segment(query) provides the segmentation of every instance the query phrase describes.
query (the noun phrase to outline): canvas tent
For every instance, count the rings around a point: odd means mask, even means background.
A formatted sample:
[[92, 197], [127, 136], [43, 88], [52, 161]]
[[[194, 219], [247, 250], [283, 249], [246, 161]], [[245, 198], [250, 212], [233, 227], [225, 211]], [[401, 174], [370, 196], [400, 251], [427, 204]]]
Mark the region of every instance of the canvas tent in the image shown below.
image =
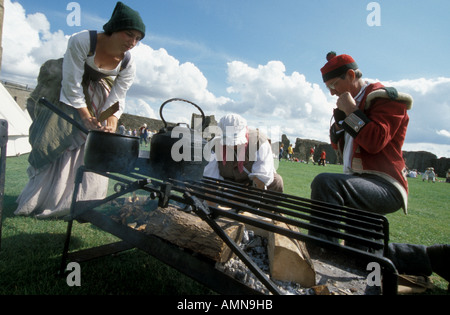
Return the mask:
[[4, 86], [0, 83], [0, 119], [5, 119], [8, 123], [8, 131], [7, 154], [8, 157], [13, 156], [17, 156], [31, 152], [31, 146], [29, 143], [29, 129], [32, 121], [27, 111], [23, 111]]

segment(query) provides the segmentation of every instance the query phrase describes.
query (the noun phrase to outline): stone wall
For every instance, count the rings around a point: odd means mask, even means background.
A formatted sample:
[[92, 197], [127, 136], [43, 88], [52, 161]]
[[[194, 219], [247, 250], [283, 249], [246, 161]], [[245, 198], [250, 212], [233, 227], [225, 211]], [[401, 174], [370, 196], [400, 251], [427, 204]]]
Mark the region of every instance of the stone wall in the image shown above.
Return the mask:
[[413, 152], [408, 152], [404, 151], [403, 156], [406, 162], [407, 167], [411, 170], [414, 169], [418, 170], [420, 172], [424, 172], [427, 167], [433, 167], [436, 174], [440, 177], [445, 177], [447, 172], [450, 168], [450, 158], [443, 158], [437, 159], [437, 156], [431, 153], [423, 151]]
[[6, 81], [2, 81], [2, 85], [3, 84], [5, 88], [10, 94], [20, 107], [24, 110], [26, 109], [26, 103], [29, 96], [33, 90], [34, 89], [26, 85], [23, 85]]
[[[147, 128], [153, 131], [154, 130], [159, 131], [160, 129], [164, 127], [164, 123], [160, 120], [149, 118], [133, 115], [124, 113], [119, 120], [119, 124], [123, 123], [127, 131], [130, 127], [132, 131], [134, 129], [138, 130], [142, 125], [143, 127], [144, 123], [147, 124]], [[168, 126], [173, 126], [176, 125], [172, 123], [168, 123]]]
[[[329, 163], [334, 164], [343, 163], [341, 158], [329, 143], [327, 143], [315, 140], [297, 138], [295, 143], [294, 150], [294, 157], [301, 161], [307, 161], [309, 158], [311, 146], [315, 149], [314, 157], [314, 161], [319, 161], [322, 150], [326, 151], [326, 159]], [[282, 135], [282, 139], [280, 143], [272, 143], [272, 148], [275, 152], [275, 147], [277, 151], [281, 142], [284, 146], [284, 152], [283, 157], [285, 157], [287, 153], [287, 149], [290, 144], [290, 142], [286, 135]]]
[[[429, 152], [421, 151], [415, 152], [403, 151], [403, 155], [407, 168], [411, 170], [415, 169], [423, 173], [427, 167], [433, 167], [439, 177], [444, 177], [450, 168], [450, 158], [443, 158], [437, 159], [437, 156]], [[339, 152], [335, 151], [329, 143], [322, 142], [314, 140], [297, 138], [295, 143], [294, 152], [294, 157], [298, 158], [300, 161], [303, 160], [307, 161], [309, 157], [309, 152], [311, 147], [315, 147], [314, 160], [319, 161], [322, 150], [325, 150], [326, 154], [326, 160], [331, 164], [342, 164], [342, 157]], [[278, 152], [278, 150], [280, 143], [284, 143], [285, 155], [290, 142], [286, 135], [282, 135], [282, 142], [272, 143], [273, 150]]]

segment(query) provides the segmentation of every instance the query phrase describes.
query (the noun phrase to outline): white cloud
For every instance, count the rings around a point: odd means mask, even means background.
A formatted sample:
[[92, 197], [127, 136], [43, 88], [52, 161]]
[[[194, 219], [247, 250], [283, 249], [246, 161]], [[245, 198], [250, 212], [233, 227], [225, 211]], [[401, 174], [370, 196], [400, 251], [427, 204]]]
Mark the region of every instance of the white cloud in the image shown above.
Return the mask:
[[153, 109], [148, 103], [141, 99], [132, 98], [132, 99], [127, 100], [126, 107], [128, 110], [127, 109], [127, 113], [138, 116], [156, 119], [159, 119], [159, 116], [156, 115]]
[[22, 6], [16, 2], [13, 3], [9, 0], [5, 0], [5, 11], [3, 27], [3, 41], [2, 72], [17, 77], [23, 77], [28, 81], [24, 83], [30, 84], [34, 83], [41, 64], [48, 59], [62, 57], [67, 44], [67, 39], [61, 31], [54, 33], [50, 33], [50, 25], [44, 14], [40, 13], [30, 14], [28, 16]]
[[[148, 101], [159, 113], [159, 108], [162, 103], [168, 99], [177, 98], [185, 99], [195, 103], [204, 111], [206, 115], [214, 114], [215, 109], [230, 100], [224, 97], [217, 97], [208, 90], [208, 81], [201, 71], [192, 63], [188, 62], [180, 64], [178, 60], [167, 53], [165, 49], [154, 50], [149, 46], [142, 43], [132, 51], [136, 60], [137, 68], [136, 78], [132, 88], [129, 93], [129, 98], [139, 98]], [[174, 102], [164, 108], [164, 119], [171, 122], [177, 122], [190, 123], [192, 113], [200, 113], [197, 109], [184, 102]]]
[[226, 101], [225, 98], [218, 98], [208, 91], [207, 86], [208, 82], [202, 73], [194, 64], [187, 62], [182, 64], [172, 56], [169, 55], [165, 49], [154, 50], [149, 46], [142, 43], [132, 51], [136, 59], [137, 69], [137, 75], [134, 83], [136, 90], [140, 92], [143, 96], [158, 100], [176, 97], [191, 99], [210, 107], [219, 105]]
[[450, 138], [450, 131], [446, 130], [438, 130], [436, 133], [439, 135], [441, 135], [445, 137]]
[[[406, 141], [410, 143], [432, 143], [440, 145], [445, 145], [449, 144], [448, 120], [450, 122], [450, 101], [448, 95], [450, 88], [450, 78], [440, 78], [427, 79], [423, 78], [415, 79], [403, 80], [395, 82], [390, 81], [382, 83], [388, 86], [394, 86], [400, 91], [410, 94], [414, 99], [414, 103], [413, 107], [408, 113], [410, 117]], [[450, 153], [446, 156], [450, 157]]]
[[316, 139], [326, 141], [333, 103], [318, 86], [307, 81], [304, 75], [297, 72], [286, 74], [286, 69], [282, 61], [272, 61], [254, 68], [240, 61], [228, 62], [228, 81], [230, 85], [227, 90], [236, 101], [223, 105], [222, 110], [234, 111], [245, 116], [249, 122], [259, 122], [267, 126], [273, 125], [278, 126], [282, 132], [286, 132], [295, 142], [295, 137]]
[[393, 85], [401, 89], [406, 89], [412, 93], [418, 96], [423, 96], [438, 92], [441, 86], [448, 86], [450, 83], [450, 78], [439, 77], [437, 78], [427, 79], [423, 78], [413, 79], [406, 79], [394, 82], [392, 81], [385, 81], [386, 85]]

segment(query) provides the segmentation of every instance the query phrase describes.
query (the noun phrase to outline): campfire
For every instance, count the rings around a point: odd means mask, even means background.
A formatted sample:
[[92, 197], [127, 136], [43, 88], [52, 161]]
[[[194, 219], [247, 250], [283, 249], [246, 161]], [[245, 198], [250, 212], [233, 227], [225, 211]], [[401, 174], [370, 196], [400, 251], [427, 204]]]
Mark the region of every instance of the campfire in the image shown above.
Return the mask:
[[[316, 295], [320, 294], [341, 295], [381, 294], [379, 288], [368, 286], [366, 281], [367, 271], [353, 266], [346, 266], [335, 257], [327, 257], [319, 250], [313, 251], [314, 255], [312, 259], [303, 243], [260, 229], [240, 223], [222, 219], [217, 222], [224, 230], [255, 263], [267, 277], [271, 278], [282, 294], [297, 295]], [[157, 202], [149, 197], [133, 194], [120, 203], [116, 201], [112, 202], [120, 210], [112, 218], [117, 222], [144, 233], [155, 235], [176, 245], [194, 252], [215, 261], [214, 267], [262, 294], [270, 294], [269, 290], [229, 248], [206, 223], [196, 215], [185, 210], [186, 205], [176, 203], [170, 204], [165, 208], [158, 207]]]
[[[63, 256], [62, 268], [68, 259], [76, 260], [76, 253], [68, 253], [72, 221], [76, 220], [91, 223], [123, 240], [117, 247], [121, 250], [134, 247], [141, 249], [217, 292], [228, 294], [381, 294], [396, 294], [396, 270], [392, 263], [382, 255], [388, 240], [388, 223], [384, 217], [362, 211], [320, 203], [290, 195], [263, 190], [230, 182], [206, 178], [199, 180], [154, 179], [146, 175], [147, 161], [139, 157], [137, 167], [138, 172], [125, 175], [108, 173], [102, 174], [117, 181], [116, 193], [101, 201], [74, 202], [71, 213]], [[382, 287], [368, 287], [366, 266], [370, 261], [381, 265], [383, 280]], [[339, 239], [339, 244], [308, 235], [309, 230]], [[98, 256], [100, 251], [94, 248], [91, 253]], [[79, 173], [91, 171], [81, 167]], [[115, 246], [110, 246], [107, 253], [112, 252]], [[105, 254], [103, 247], [100, 253]]]

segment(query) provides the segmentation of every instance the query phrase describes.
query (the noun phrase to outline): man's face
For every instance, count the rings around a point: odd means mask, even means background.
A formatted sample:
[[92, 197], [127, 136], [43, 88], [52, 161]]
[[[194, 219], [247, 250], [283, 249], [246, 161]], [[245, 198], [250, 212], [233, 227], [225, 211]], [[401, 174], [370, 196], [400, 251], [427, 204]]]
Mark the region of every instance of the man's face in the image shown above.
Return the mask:
[[352, 84], [356, 76], [354, 71], [350, 69], [347, 73], [341, 76], [333, 78], [325, 82], [325, 83], [327, 87], [330, 91], [331, 95], [337, 95], [338, 97], [342, 95], [343, 93], [348, 92], [352, 92]]
[[325, 83], [331, 94], [332, 95], [337, 95], [338, 97], [343, 93], [349, 91], [349, 88], [347, 83], [345, 79], [347, 77], [338, 77], [329, 80], [325, 82]]

